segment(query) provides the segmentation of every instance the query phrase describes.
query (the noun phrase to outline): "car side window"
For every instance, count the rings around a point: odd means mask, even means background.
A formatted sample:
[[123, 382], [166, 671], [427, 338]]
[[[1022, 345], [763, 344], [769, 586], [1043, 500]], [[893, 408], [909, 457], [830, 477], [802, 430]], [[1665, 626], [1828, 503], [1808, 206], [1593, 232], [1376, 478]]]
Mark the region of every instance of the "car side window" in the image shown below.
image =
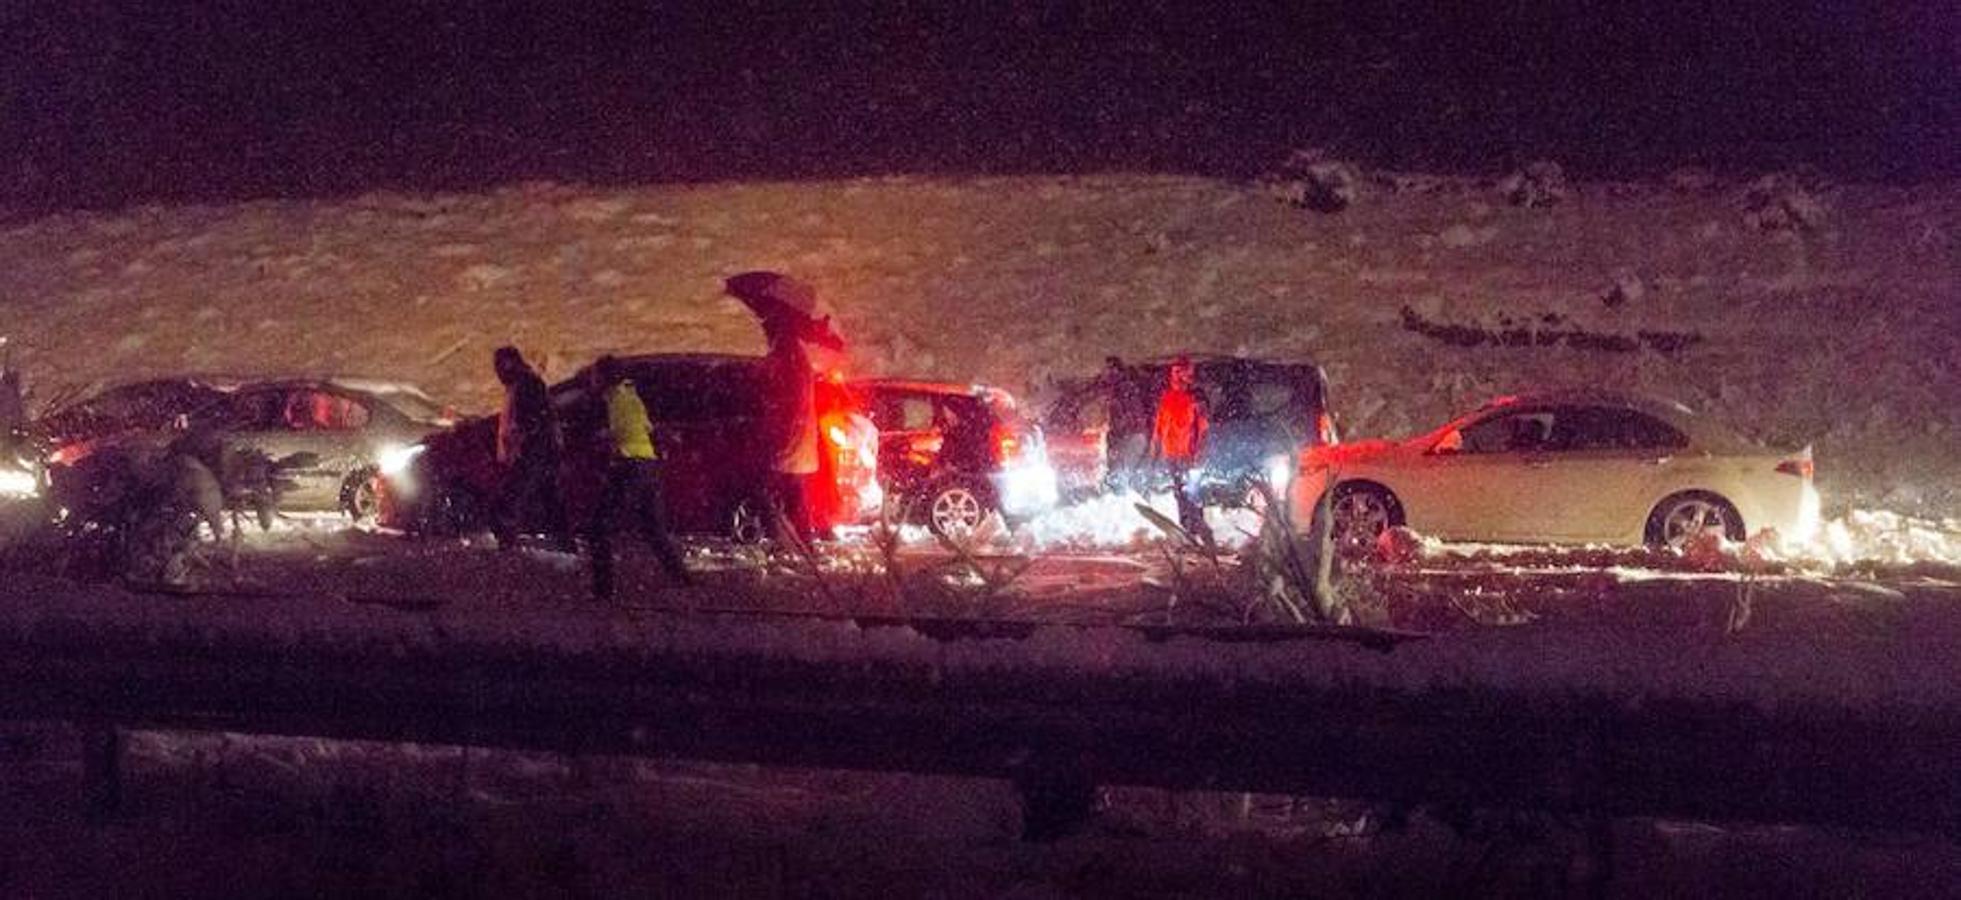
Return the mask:
[[1108, 427], [1110, 423], [1111, 401], [1107, 387], [1098, 383], [1068, 396], [1057, 408], [1057, 413], [1053, 418], [1058, 428], [1065, 431], [1086, 431]]
[[933, 402], [927, 398], [914, 396], [905, 396], [898, 399], [893, 420], [898, 423], [896, 431], [927, 431], [935, 426], [935, 408]]
[[1581, 407], [1561, 411], [1555, 442], [1563, 450], [1669, 449], [1687, 446], [1687, 438], [1667, 423], [1639, 411], [1616, 407]]
[[1462, 429], [1462, 453], [1475, 454], [1544, 452], [1553, 449], [1554, 414], [1548, 410], [1510, 412], [1488, 418]]
[[281, 415], [284, 429], [296, 431], [338, 431], [357, 430], [369, 424], [370, 412], [366, 406], [350, 398], [314, 389], [299, 389], [287, 393]]
[[286, 404], [285, 392], [270, 390], [247, 390], [232, 395], [203, 413], [193, 415], [194, 419], [206, 420], [194, 424], [207, 424], [223, 430], [252, 432], [278, 430], [286, 428], [282, 415]]

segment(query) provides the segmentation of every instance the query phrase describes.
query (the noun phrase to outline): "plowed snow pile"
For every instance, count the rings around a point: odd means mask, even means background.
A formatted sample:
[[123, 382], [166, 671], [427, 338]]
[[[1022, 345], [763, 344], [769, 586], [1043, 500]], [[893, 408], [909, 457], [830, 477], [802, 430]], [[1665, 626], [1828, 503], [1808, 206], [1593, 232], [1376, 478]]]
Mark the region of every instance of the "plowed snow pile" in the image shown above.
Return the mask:
[[[1537, 385], [1610, 385], [1665, 394], [1704, 408], [1762, 438], [1816, 445], [1827, 502], [1942, 519], [1961, 515], [1961, 329], [1956, 186], [1838, 188], [1825, 194], [1829, 218], [1777, 232], [1748, 210], [1745, 186], [1580, 185], [1577, 196], [1549, 208], [1512, 208], [1488, 185], [1432, 179], [1373, 190], [1344, 212], [1322, 215], [1281, 203], [1257, 186], [1194, 178], [1109, 176], [963, 180], [914, 179], [622, 189], [526, 185], [485, 194], [354, 198], [65, 214], [21, 221], [0, 234], [0, 333], [15, 335], [26, 374], [44, 399], [60, 388], [188, 370], [240, 373], [318, 371], [412, 379], [464, 408], [488, 408], [495, 394], [487, 363], [490, 348], [514, 340], [559, 377], [603, 350], [762, 350], [755, 326], [718, 288], [722, 276], [755, 266], [792, 270], [820, 286], [867, 372], [986, 380], [1031, 393], [1054, 375], [1091, 371], [1107, 353], [1138, 356], [1184, 349], [1317, 358], [1327, 366], [1348, 436], [1405, 434], [1496, 393]], [[1488, 333], [1550, 331], [1591, 336], [1536, 346], [1464, 346], [1446, 339], [1451, 325]]]

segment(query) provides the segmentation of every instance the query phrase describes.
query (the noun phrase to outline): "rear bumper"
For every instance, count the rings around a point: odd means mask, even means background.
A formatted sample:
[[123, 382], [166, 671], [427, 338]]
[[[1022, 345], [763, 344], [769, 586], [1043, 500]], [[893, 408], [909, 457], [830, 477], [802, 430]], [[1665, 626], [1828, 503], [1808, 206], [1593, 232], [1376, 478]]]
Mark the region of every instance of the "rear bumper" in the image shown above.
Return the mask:
[[1820, 532], [1822, 500], [1813, 483], [1807, 480], [1795, 487], [1773, 492], [1762, 492], [1747, 505], [1740, 503], [1738, 512], [1742, 515], [1745, 527], [1752, 536], [1767, 529], [1773, 530], [1784, 540], [1797, 543], [1809, 542]]

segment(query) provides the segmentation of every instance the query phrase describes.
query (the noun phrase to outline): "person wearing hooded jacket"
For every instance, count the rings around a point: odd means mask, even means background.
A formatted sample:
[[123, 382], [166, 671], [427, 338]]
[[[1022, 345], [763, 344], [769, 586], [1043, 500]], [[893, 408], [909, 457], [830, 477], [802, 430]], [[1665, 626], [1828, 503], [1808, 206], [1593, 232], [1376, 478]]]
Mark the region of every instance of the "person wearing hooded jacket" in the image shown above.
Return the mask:
[[501, 473], [500, 490], [493, 521], [499, 549], [515, 549], [522, 523], [536, 513], [562, 553], [575, 549], [558, 481], [562, 444], [557, 420], [545, 383], [514, 346], [498, 347], [493, 356], [494, 370], [506, 393], [497, 424], [495, 456]]

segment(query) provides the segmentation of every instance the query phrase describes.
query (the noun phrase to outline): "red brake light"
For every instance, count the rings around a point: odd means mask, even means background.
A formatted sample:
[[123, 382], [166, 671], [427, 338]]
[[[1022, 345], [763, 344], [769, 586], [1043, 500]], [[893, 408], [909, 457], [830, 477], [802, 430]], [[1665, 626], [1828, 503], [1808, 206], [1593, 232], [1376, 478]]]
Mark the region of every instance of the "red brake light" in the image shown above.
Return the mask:
[[1325, 445], [1335, 444], [1335, 435], [1332, 417], [1328, 411], [1322, 410], [1316, 415], [1316, 432], [1318, 443]]
[[1813, 478], [1815, 470], [1814, 461], [1808, 458], [1783, 461], [1776, 467], [1776, 471], [1780, 473], [1799, 477], [1808, 480]]
[[993, 436], [997, 463], [1006, 464], [1013, 462], [1018, 458], [1020, 451], [1020, 439], [1014, 432], [1001, 425], [997, 424], [993, 430]]

